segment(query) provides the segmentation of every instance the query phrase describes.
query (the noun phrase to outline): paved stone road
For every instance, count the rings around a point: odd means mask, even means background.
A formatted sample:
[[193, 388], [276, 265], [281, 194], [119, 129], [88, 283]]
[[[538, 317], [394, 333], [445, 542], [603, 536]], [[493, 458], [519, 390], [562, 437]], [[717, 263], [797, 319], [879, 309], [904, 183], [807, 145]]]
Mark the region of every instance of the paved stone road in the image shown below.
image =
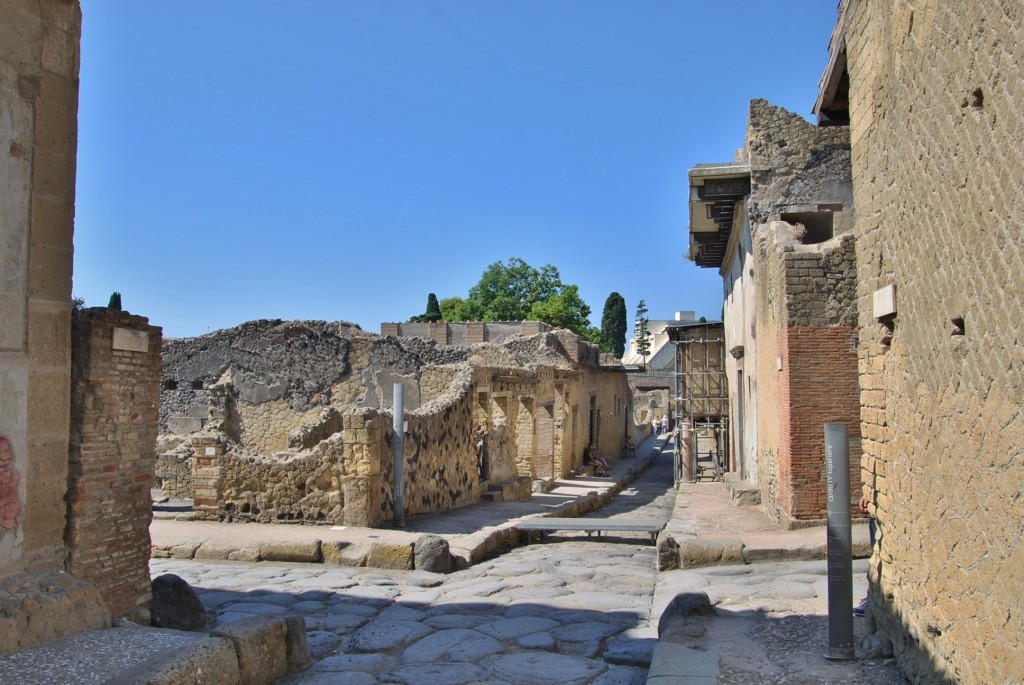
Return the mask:
[[[308, 671], [286, 677], [280, 685], [404, 683], [410, 685], [462, 685], [471, 683], [625, 685], [644, 684], [657, 636], [657, 621], [665, 604], [679, 591], [705, 591], [717, 605], [717, 617], [694, 625], [690, 640], [699, 650], [716, 652], [721, 660], [720, 683], [807, 684], [857, 682], [863, 685], [893, 685], [904, 682], [886, 661], [824, 662], [824, 562], [794, 562], [655, 573], [655, 550], [646, 534], [629, 534], [597, 540], [582, 533], [552, 533], [541, 543], [512, 549], [501, 556], [450, 575], [304, 564], [255, 563], [153, 559], [152, 574], [177, 573], [194, 586], [215, 622], [224, 623], [253, 615], [301, 614], [306, 620], [310, 650], [317, 663]], [[667, 449], [617, 497], [591, 516], [667, 519], [671, 514], [676, 495], [671, 486], [671, 452]], [[864, 591], [864, 562], [855, 563], [857, 597]]]
[[[310, 650], [317, 662], [309, 671], [286, 678], [282, 684], [305, 685], [390, 683], [459, 685], [465, 683], [636, 685], [644, 683], [657, 632], [649, 623], [655, 580], [655, 552], [647, 534], [629, 534], [601, 540], [556, 532], [540, 543], [514, 549], [495, 559], [447, 576], [422, 572], [263, 563], [204, 562], [163, 559], [152, 561], [152, 574], [176, 573], [195, 586], [211, 616], [220, 624], [251, 615], [300, 614], [306, 619]], [[597, 516], [668, 518], [672, 510], [671, 453], [667, 451]]]

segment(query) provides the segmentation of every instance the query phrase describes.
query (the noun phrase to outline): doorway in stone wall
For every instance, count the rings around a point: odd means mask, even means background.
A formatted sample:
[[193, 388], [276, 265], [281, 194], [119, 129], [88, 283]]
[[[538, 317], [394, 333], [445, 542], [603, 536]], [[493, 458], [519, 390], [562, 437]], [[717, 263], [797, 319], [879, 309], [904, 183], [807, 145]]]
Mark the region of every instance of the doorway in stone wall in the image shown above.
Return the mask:
[[548, 479], [556, 477], [556, 472], [554, 460], [554, 402], [544, 404], [538, 407], [536, 414], [535, 472], [537, 477], [543, 479]]
[[588, 432], [588, 445], [598, 446], [599, 424], [599, 413], [597, 407], [597, 396], [591, 393], [589, 407]]

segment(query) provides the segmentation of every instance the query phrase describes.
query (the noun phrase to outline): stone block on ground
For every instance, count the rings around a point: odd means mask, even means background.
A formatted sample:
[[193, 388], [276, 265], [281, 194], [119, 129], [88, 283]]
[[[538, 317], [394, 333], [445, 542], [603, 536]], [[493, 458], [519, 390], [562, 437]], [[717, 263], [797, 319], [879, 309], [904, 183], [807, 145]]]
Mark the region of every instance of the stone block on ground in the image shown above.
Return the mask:
[[410, 570], [414, 569], [413, 545], [409, 543], [402, 544], [379, 542], [371, 543], [366, 565], [376, 568], [382, 568], [404, 570]]
[[437, 573], [449, 573], [452, 569], [452, 560], [448, 542], [443, 537], [429, 534], [420, 536], [414, 543], [414, 569]]
[[97, 588], [66, 573], [52, 573], [40, 574], [19, 573], [0, 578], [0, 654], [23, 649], [66, 636], [111, 625], [111, 614]]
[[708, 594], [701, 592], [683, 592], [677, 594], [667, 605], [659, 619], [658, 634], [660, 639], [673, 622], [686, 619], [692, 616], [706, 616], [712, 614], [713, 610]]
[[236, 651], [230, 640], [204, 637], [188, 643], [184, 646], [166, 650], [147, 658], [143, 662], [104, 681], [105, 685], [178, 685], [185, 683], [192, 685], [242, 685]]
[[260, 545], [260, 555], [263, 561], [309, 563], [319, 563], [321, 559], [321, 540], [316, 540], [298, 542], [276, 542], [264, 543]]
[[656, 544], [657, 548], [657, 569], [659, 572], [679, 569], [680, 565], [679, 549], [679, 545], [671, 534], [663, 530], [658, 535]]
[[196, 631], [204, 629], [207, 623], [207, 614], [196, 593], [188, 583], [175, 574], [164, 574], [152, 580], [152, 600], [150, 606], [151, 626], [186, 631]]
[[246, 685], [270, 685], [286, 674], [288, 668], [286, 634], [287, 628], [284, 618], [259, 618], [243, 619], [211, 630], [211, 636], [225, 638], [233, 644], [237, 655], [240, 682]]
[[289, 616], [284, 618], [286, 626], [286, 649], [287, 667], [290, 672], [307, 670], [313, 663], [308, 644], [305, 619], [300, 616]]
[[741, 565], [745, 563], [743, 552], [743, 543], [738, 540], [706, 540], [692, 539], [680, 542], [679, 559], [679, 568], [695, 568], [719, 565]]
[[666, 685], [682, 683], [689, 685], [714, 685], [718, 682], [719, 668], [719, 656], [713, 652], [688, 648], [669, 642], [659, 642], [655, 648], [648, 674], [647, 684], [655, 685], [662, 684]]
[[370, 548], [368, 545], [360, 545], [343, 542], [325, 542], [320, 546], [324, 564], [330, 565], [352, 567], [363, 567], [367, 565]]
[[731, 500], [736, 506], [756, 506], [761, 504], [761, 493], [759, 487], [747, 481], [732, 481], [728, 483]]

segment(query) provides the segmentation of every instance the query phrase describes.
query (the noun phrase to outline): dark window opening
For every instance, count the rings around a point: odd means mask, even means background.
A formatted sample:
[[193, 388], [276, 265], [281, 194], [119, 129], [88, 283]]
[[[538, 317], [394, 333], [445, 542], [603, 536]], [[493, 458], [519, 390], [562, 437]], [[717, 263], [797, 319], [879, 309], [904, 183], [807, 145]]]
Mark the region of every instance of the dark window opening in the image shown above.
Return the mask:
[[802, 224], [806, 230], [801, 238], [802, 243], [808, 245], [820, 244], [830, 239], [834, 236], [832, 212], [806, 212], [798, 213], [781, 214], [781, 220], [791, 224]]

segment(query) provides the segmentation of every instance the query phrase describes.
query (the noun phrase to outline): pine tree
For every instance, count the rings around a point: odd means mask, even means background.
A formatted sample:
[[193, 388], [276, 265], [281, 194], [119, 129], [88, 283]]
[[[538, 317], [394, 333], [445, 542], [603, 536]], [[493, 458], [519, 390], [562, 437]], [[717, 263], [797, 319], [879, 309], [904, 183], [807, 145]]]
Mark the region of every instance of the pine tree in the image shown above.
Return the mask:
[[122, 311], [121, 294], [116, 291], [111, 294], [108, 303], [107, 308], [117, 311]]
[[443, 318], [437, 296], [433, 293], [429, 293], [427, 305], [424, 319], [429, 322], [434, 322], [441, 321]]
[[646, 315], [648, 311], [644, 300], [640, 300], [636, 310], [635, 327], [634, 331], [637, 343], [637, 353], [641, 355], [643, 359], [643, 369], [646, 370], [646, 359], [650, 352], [650, 343], [648, 325], [648, 319]]
[[627, 329], [626, 316], [626, 306], [624, 298], [618, 292], [612, 292], [605, 301], [601, 325], [601, 340], [600, 347], [603, 352], [612, 353], [616, 358], [620, 358], [624, 355]]

